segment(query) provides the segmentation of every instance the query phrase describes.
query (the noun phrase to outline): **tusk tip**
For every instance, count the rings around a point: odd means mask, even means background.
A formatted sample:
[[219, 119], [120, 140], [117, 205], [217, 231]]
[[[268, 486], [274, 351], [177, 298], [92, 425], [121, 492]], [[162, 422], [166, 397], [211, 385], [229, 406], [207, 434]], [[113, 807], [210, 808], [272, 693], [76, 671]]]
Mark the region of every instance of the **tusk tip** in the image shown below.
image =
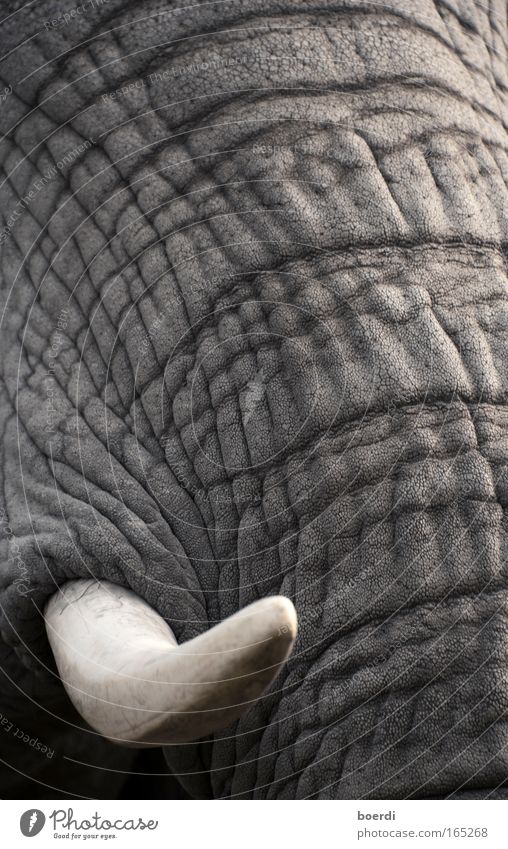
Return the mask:
[[273, 619], [272, 626], [277, 636], [285, 637], [288, 642], [294, 643], [297, 635], [298, 625], [297, 614], [294, 606], [290, 599], [284, 596], [273, 596], [263, 600], [261, 603], [265, 603], [269, 610]]
[[[265, 665], [272, 668], [271, 677], [275, 674], [273, 667], [279, 666], [286, 661], [291, 653], [297, 635], [298, 623], [296, 611], [292, 602], [286, 596], [270, 596], [259, 600], [242, 609], [229, 620], [235, 628], [235, 637], [238, 647], [244, 641], [249, 664], [254, 669], [260, 669]], [[235, 620], [238, 624], [239, 630], [235, 624]]]

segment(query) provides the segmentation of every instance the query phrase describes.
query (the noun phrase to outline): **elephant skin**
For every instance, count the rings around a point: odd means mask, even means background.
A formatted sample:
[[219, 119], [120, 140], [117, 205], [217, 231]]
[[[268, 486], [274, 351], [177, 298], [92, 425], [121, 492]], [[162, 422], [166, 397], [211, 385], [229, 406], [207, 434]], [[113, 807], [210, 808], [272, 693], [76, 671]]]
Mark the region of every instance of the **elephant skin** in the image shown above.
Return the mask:
[[508, 568], [505, 508], [508, 502], [508, 203], [508, 38], [505, 3], [332, 0], [240, 0], [195, 4], [98, 0], [65, 19], [62, 4], [43, 0], [32, 6], [4, 3], [1, 123], [1, 356], [0, 571], [2, 714], [56, 750], [54, 762], [8, 733], [2, 735], [5, 787], [29, 775], [40, 793], [102, 797], [122, 792], [122, 779], [134, 769], [132, 752], [105, 742], [81, 722], [63, 691], [46, 637], [42, 612], [50, 596], [68, 580], [93, 577], [128, 587], [160, 613], [180, 642], [191, 639], [258, 598], [281, 593], [298, 611], [299, 634], [293, 655], [266, 694], [225, 731], [194, 743], [165, 747], [168, 768], [190, 796], [224, 798], [501, 798], [508, 794]]

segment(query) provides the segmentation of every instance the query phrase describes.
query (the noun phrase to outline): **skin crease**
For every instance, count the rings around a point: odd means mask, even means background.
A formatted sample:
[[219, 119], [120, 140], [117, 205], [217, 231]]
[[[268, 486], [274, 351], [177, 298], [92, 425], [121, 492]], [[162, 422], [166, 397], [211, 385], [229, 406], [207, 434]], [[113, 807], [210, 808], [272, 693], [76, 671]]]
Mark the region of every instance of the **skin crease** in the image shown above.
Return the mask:
[[[165, 748], [166, 763], [190, 796], [225, 798], [505, 798], [508, 779], [508, 590], [505, 506], [508, 500], [507, 262], [508, 208], [506, 13], [504, 3], [302, 0], [237, 0], [176, 8], [177, 3], [109, 1], [65, 21], [61, 3], [41, 2], [21, 9], [4, 2], [1, 123], [2, 295], [0, 414], [3, 439], [0, 491], [1, 712], [56, 751], [53, 761], [2, 734], [3, 782], [8, 792], [112, 797], [133, 767], [133, 754], [107, 744], [79, 725], [55, 673], [41, 615], [46, 600], [68, 579], [96, 577], [129, 587], [164, 617], [180, 642], [191, 639], [255, 599], [279, 593], [293, 600], [300, 620], [295, 653], [266, 695], [225, 732], [197, 743]], [[161, 795], [178, 792], [164, 778]]]

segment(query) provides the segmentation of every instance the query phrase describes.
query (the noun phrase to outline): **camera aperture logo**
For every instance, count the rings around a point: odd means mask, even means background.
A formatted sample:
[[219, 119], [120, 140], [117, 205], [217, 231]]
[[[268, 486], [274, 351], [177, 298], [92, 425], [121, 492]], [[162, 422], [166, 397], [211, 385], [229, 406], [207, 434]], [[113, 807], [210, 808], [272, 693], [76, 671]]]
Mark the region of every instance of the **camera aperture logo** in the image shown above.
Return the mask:
[[20, 829], [23, 835], [27, 837], [33, 837], [40, 833], [45, 824], [46, 818], [43, 812], [38, 809], [30, 809], [23, 813], [20, 819]]

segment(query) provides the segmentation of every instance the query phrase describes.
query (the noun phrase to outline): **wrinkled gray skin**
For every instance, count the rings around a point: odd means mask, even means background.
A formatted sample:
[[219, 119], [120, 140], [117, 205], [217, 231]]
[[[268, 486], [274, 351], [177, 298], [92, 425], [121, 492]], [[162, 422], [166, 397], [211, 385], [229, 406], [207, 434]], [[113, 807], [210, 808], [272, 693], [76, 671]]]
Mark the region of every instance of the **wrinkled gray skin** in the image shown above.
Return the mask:
[[[1, 415], [3, 437], [1, 507], [5, 511], [1, 534], [2, 714], [56, 748], [53, 760], [6, 733], [1, 736], [6, 794], [28, 771], [41, 794], [114, 795], [132, 766], [132, 754], [81, 730], [54, 671], [40, 613], [46, 600], [66, 579], [94, 576], [129, 586], [164, 616], [182, 642], [258, 598], [279, 592], [294, 600], [301, 626], [294, 655], [265, 698], [216, 739], [165, 749], [168, 764], [191, 795], [248, 798], [503, 797], [508, 776], [508, 578], [505, 505], [508, 501], [508, 347], [506, 246], [508, 237], [507, 34], [505, 2], [316, 0], [223, 0], [172, 13], [177, 2], [110, 2], [53, 29], [43, 24], [64, 11], [62, 3], [40, 2], [3, 21], [4, 53], [39, 32], [0, 64], [3, 83], [14, 88], [0, 105], [3, 215], [6, 222], [20, 199], [36, 188], [1, 244], [3, 285]], [[89, 138], [93, 143], [71, 157], [38, 189], [40, 177]], [[137, 81], [113, 100], [102, 96]]]

